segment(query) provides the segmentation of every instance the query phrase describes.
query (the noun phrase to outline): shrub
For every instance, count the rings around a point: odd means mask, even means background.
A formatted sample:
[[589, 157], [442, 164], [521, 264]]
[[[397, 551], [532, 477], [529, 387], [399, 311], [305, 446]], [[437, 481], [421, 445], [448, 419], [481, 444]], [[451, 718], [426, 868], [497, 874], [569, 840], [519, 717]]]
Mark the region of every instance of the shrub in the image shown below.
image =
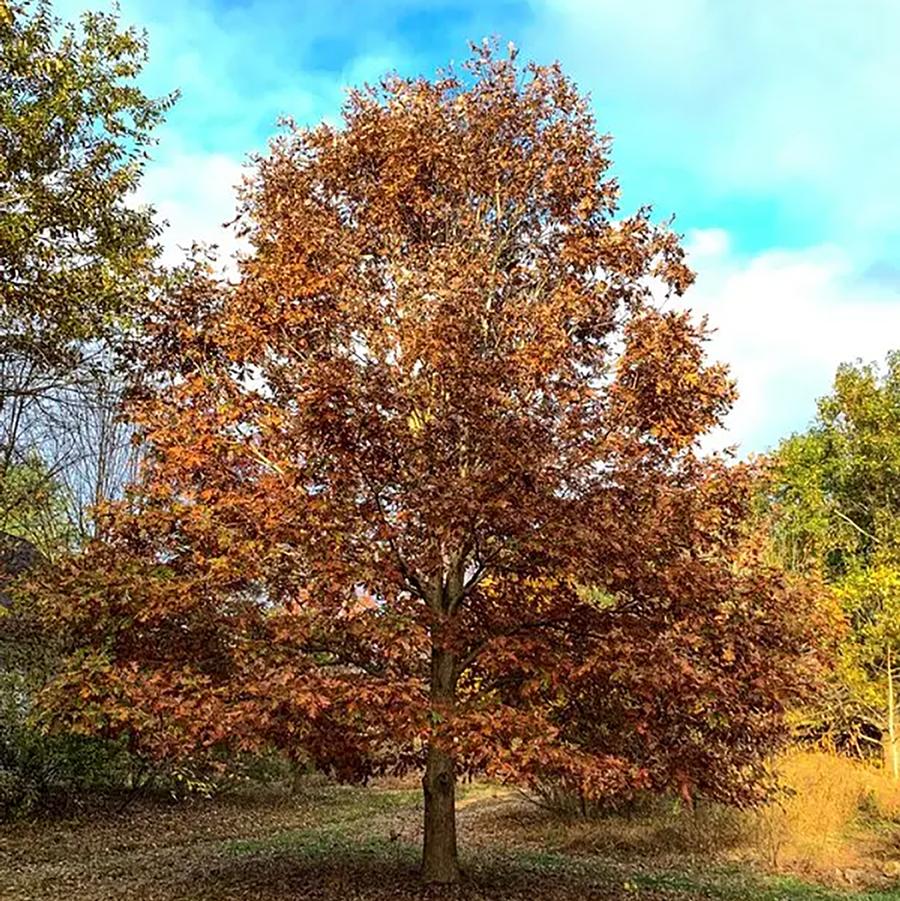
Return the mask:
[[136, 784], [142, 769], [140, 762], [130, 755], [122, 742], [74, 735], [47, 735], [30, 721], [30, 699], [26, 680], [18, 673], [2, 672], [0, 676], [0, 818], [7, 819], [40, 811], [68, 809], [78, 797], [88, 792], [107, 791]]
[[866, 820], [896, 819], [900, 814], [900, 783], [894, 782], [884, 770], [873, 765], [836, 754], [819, 751], [796, 751], [781, 759], [778, 766], [779, 775], [785, 789], [780, 798], [753, 814], [751, 836], [756, 855], [769, 865], [814, 870], [829, 869], [854, 863], [853, 837]]
[[781, 787], [767, 804], [745, 810], [702, 799], [692, 809], [676, 798], [639, 794], [603, 805], [587, 803], [549, 783], [538, 794], [539, 803], [554, 813], [553, 833], [566, 848], [605, 853], [620, 851], [663, 857], [675, 854], [747, 859], [768, 867], [804, 872], [829, 873], [858, 864], [867, 839], [866, 828], [885, 820], [900, 821], [900, 787], [883, 768], [825, 751], [793, 751], [780, 758], [774, 767]]

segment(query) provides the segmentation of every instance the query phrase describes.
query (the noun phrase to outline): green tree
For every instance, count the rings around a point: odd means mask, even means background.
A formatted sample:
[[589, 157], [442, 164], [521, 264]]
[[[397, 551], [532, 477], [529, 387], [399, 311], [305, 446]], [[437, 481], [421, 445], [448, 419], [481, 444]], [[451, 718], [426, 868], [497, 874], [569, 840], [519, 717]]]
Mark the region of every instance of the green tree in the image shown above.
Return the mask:
[[775, 456], [767, 496], [771, 505], [774, 542], [782, 559], [793, 569], [819, 571], [832, 587], [849, 624], [833, 683], [824, 690], [818, 716], [840, 730], [855, 722], [860, 738], [882, 736], [886, 759], [900, 778], [900, 765], [894, 697], [897, 660], [900, 655], [900, 409], [900, 352], [889, 354], [884, 367], [858, 364], [839, 367], [832, 393], [819, 401], [817, 416], [809, 430], [783, 441]]
[[47, 465], [36, 456], [23, 462], [9, 466], [0, 481], [0, 533], [24, 539], [33, 544], [45, 557], [52, 558], [71, 547], [76, 537], [67, 513], [67, 500], [63, 486], [47, 472]]
[[128, 198], [138, 185], [153, 133], [175, 95], [153, 100], [142, 93], [135, 81], [146, 59], [145, 37], [132, 29], [120, 30], [114, 14], [85, 12], [79, 25], [62, 25], [46, 0], [11, 4], [0, 2], [0, 264], [3, 272], [0, 293], [1, 350], [27, 354], [35, 364], [48, 365], [75, 354], [85, 342], [105, 337], [145, 290], [147, 269], [155, 259], [157, 230], [150, 208], [137, 208]]
[[[86, 421], [108, 416], [110, 387], [120, 383], [114, 374], [115, 348], [130, 331], [135, 312], [144, 305], [158, 275], [158, 230], [151, 208], [135, 204], [133, 195], [154, 140], [153, 132], [176, 97], [148, 98], [136, 84], [148, 52], [144, 34], [120, 27], [115, 14], [86, 12], [77, 23], [63, 24], [53, 13], [49, 0], [0, 0], [0, 479], [4, 500], [23, 474], [45, 473], [48, 486], [32, 485], [38, 496], [90, 469], [107, 481], [108, 460], [88, 467], [89, 458], [110, 454], [109, 442], [94, 440], [95, 425]], [[69, 498], [86, 492], [69, 490]]]
[[856, 707], [887, 735], [884, 742], [885, 760], [895, 779], [900, 778], [900, 747], [898, 743], [896, 705], [897, 658], [900, 653], [900, 566], [882, 563], [876, 563], [866, 568], [861, 568], [842, 578], [835, 587], [852, 627], [843, 647], [838, 673], [850, 690]]

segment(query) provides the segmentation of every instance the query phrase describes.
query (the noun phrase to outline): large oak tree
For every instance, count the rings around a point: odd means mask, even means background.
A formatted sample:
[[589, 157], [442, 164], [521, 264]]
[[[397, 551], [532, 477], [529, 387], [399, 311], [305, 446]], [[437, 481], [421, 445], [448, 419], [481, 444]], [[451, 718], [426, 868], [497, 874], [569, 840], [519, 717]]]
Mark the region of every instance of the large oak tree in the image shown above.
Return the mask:
[[303, 754], [347, 777], [424, 767], [424, 876], [432, 882], [457, 880], [454, 780], [475, 771], [529, 784], [548, 779], [594, 797], [650, 786], [746, 801], [756, 797], [767, 753], [784, 737], [782, 712], [814, 652], [807, 599], [762, 564], [742, 530], [749, 495], [745, 470], [699, 454], [696, 443], [728, 410], [735, 392], [724, 368], [704, 361], [705, 327], [664, 299], [687, 289], [692, 279], [675, 234], [652, 223], [648, 209], [620, 218], [607, 138], [598, 137], [588, 103], [556, 67], [524, 66], [480, 47], [461, 74], [443, 73], [434, 81], [389, 77], [379, 87], [350, 93], [341, 127], [289, 128], [257, 164], [244, 189], [241, 223], [252, 247], [232, 285], [198, 271], [149, 319], [142, 380], [129, 410], [147, 446], [144, 478], [124, 505], [110, 511], [104, 539], [47, 583], [47, 610], [79, 649], [46, 697], [61, 721], [78, 728], [129, 730], [159, 755], [271, 744]]

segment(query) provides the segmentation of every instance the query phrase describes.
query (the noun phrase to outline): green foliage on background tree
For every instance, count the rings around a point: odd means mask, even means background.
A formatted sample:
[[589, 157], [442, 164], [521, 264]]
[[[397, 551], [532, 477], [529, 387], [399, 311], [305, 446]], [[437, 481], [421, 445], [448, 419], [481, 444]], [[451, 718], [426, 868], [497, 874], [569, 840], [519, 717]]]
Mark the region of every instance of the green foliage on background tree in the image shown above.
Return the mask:
[[881, 732], [890, 751], [897, 747], [893, 697], [895, 672], [900, 652], [900, 351], [889, 355], [884, 366], [856, 364], [839, 367], [832, 393], [820, 400], [816, 420], [807, 432], [786, 439], [775, 454], [766, 496], [772, 516], [774, 542], [783, 561], [794, 569], [820, 572], [832, 587], [850, 625], [835, 672], [835, 682], [823, 690], [819, 719], [844, 732], [855, 722], [861, 737]]
[[33, 544], [42, 555], [50, 559], [71, 549], [77, 537], [67, 516], [67, 501], [63, 488], [53, 477], [45, 463], [38, 456], [31, 456], [21, 463], [10, 465], [0, 471], [0, 532], [25, 539]]
[[147, 289], [147, 273], [157, 254], [155, 239], [158, 231], [149, 208], [138, 208], [131, 196], [138, 184], [153, 132], [176, 97], [148, 98], [135, 84], [146, 59], [146, 39], [133, 29], [121, 29], [114, 14], [84, 12], [79, 25], [62, 25], [46, 0], [0, 3], [0, 303], [0, 352], [24, 355], [43, 368], [67, 360], [83, 343], [107, 338]]

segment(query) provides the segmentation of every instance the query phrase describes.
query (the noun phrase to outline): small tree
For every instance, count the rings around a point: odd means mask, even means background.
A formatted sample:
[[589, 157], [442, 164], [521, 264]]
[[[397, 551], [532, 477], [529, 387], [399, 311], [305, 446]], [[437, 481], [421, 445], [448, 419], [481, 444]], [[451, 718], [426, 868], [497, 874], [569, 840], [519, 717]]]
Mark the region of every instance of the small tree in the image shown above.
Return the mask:
[[644, 786], [751, 800], [758, 789], [765, 757], [783, 737], [782, 713], [814, 652], [810, 606], [741, 539], [749, 496], [747, 471], [696, 455], [696, 439], [721, 420], [735, 393], [723, 367], [704, 363], [704, 329], [683, 312], [663, 309], [650, 287], [679, 295], [692, 281], [674, 234], [651, 223], [647, 209], [618, 219], [607, 138], [598, 138], [587, 104], [557, 67], [519, 66], [479, 48], [461, 76], [448, 72], [432, 82], [394, 77], [348, 97], [343, 127], [289, 128], [244, 187], [243, 228], [254, 248], [232, 286], [198, 272], [149, 320], [144, 379], [130, 409], [147, 445], [147, 471], [127, 503], [111, 511], [102, 540], [45, 586], [47, 613], [72, 636], [71, 668], [47, 693], [58, 719], [77, 728], [131, 730], [161, 756], [225, 744], [245, 749], [267, 743], [304, 752], [343, 777], [424, 767], [424, 876], [435, 883], [458, 879], [454, 788], [458, 774], [479, 772], [532, 785], [549, 777], [592, 798]]
[[885, 765], [895, 780], [900, 778], [900, 748], [897, 724], [897, 668], [900, 651], [900, 571], [894, 566], [876, 565], [850, 573], [838, 582], [836, 591], [846, 613], [851, 629], [842, 648], [841, 665], [837, 671], [851, 693], [855, 708], [881, 731]]

